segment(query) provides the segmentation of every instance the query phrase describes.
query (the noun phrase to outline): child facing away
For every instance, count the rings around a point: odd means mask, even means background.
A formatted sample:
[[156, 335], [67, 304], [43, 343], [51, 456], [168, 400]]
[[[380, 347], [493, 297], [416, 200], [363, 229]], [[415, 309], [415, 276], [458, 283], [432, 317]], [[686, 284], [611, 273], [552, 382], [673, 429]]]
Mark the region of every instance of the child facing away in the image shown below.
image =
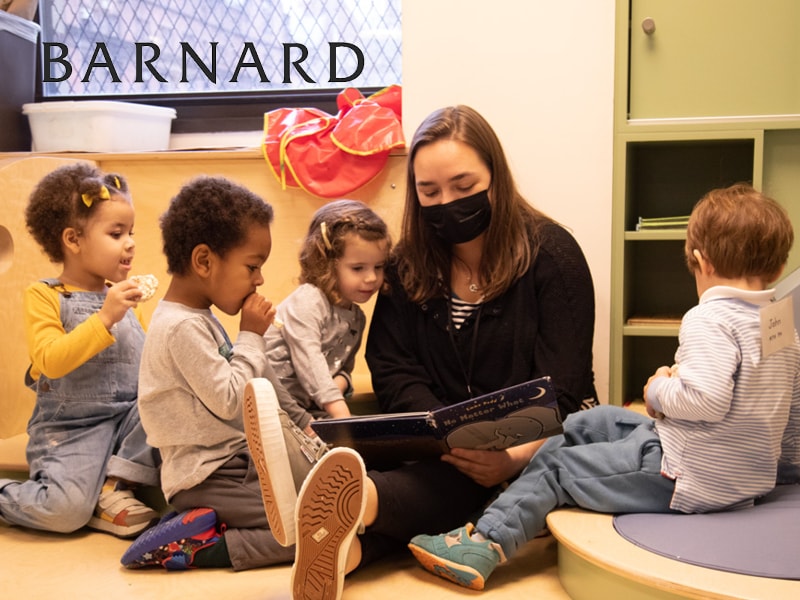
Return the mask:
[[[267, 362], [264, 334], [276, 315], [273, 304], [255, 290], [265, 282], [261, 271], [271, 251], [272, 207], [255, 193], [225, 178], [201, 176], [183, 186], [160, 219], [164, 251], [171, 280], [163, 299], [155, 309], [144, 346], [139, 381], [141, 418], [149, 442], [162, 452], [161, 486], [166, 499], [176, 510], [136, 540], [124, 554], [120, 562], [130, 568], [161, 566], [169, 570], [183, 570], [192, 567], [231, 567], [237, 571], [292, 561], [293, 551], [277, 543], [268, 526], [257, 474], [244, 434], [242, 404], [247, 382], [257, 381], [291, 411], [292, 401]], [[211, 310], [212, 305], [228, 315], [240, 314], [239, 332], [234, 345]], [[317, 455], [309, 455], [307, 473]]]
[[[781, 276], [793, 241], [792, 226], [785, 209], [744, 183], [710, 192], [697, 203], [689, 220], [685, 249], [686, 262], [696, 281], [699, 302], [682, 319], [674, 367], [659, 367], [643, 389], [648, 418], [620, 407], [605, 406], [570, 416], [564, 423], [564, 434], [547, 441], [520, 476], [483, 514], [477, 523], [438, 536], [416, 535], [409, 548], [427, 569], [464, 586], [479, 590], [498, 563], [509, 557], [544, 527], [547, 513], [560, 506], [574, 506], [606, 513], [639, 512], [666, 512], [699, 513], [743, 507], [772, 490], [778, 481], [779, 467], [800, 464], [800, 446], [796, 436], [800, 422], [800, 343], [794, 330], [783, 331], [787, 344], [770, 351], [762, 337], [761, 322], [775, 292], [767, 287]], [[747, 432], [758, 432], [757, 437], [748, 437]]]
[[251, 451], [256, 461], [270, 525], [279, 542], [287, 547], [295, 543], [294, 512], [299, 488], [312, 465], [298, 457], [298, 448], [312, 448], [309, 438], [319, 440], [309, 425], [313, 419], [350, 416], [350, 412], [345, 399], [353, 390], [351, 375], [366, 323], [366, 317], [360, 306], [374, 296], [384, 284], [384, 268], [391, 246], [390, 236], [385, 222], [363, 202], [343, 199], [330, 202], [318, 209], [312, 218], [300, 252], [300, 284], [277, 308], [276, 322], [281, 326], [268, 329], [266, 336], [267, 354], [276, 373], [294, 401], [295, 427], [289, 425], [287, 412], [276, 404], [274, 394], [259, 381], [252, 382], [245, 397], [245, 412], [253, 417], [244, 423]]
[[135, 536], [158, 520], [158, 513], [138, 500], [131, 491], [137, 484], [159, 486], [159, 454], [146, 443], [137, 408], [137, 381], [141, 352], [145, 335], [138, 306], [143, 292], [128, 278], [135, 253], [134, 210], [125, 179], [121, 175], [105, 174], [87, 163], [77, 163], [58, 168], [44, 177], [32, 192], [25, 216], [28, 229], [52, 262], [63, 266], [60, 276], [33, 283], [24, 292], [24, 319], [31, 364], [25, 376], [27, 385], [36, 392], [36, 403], [27, 428], [29, 439], [26, 453], [31, 475], [27, 481], [0, 480], [0, 521], [42, 530], [69, 533], [85, 526], [125, 538]]
[[[416, 535], [408, 546], [427, 570], [466, 587], [480, 590], [498, 563], [505, 561], [545, 527], [547, 514], [558, 507], [571, 506], [607, 513], [642, 512], [698, 513], [744, 507], [779, 484], [793, 482], [787, 475], [800, 466], [800, 340], [790, 326], [783, 332], [784, 346], [772, 348], [762, 336], [761, 322], [777, 305], [770, 303], [775, 291], [766, 288], [780, 277], [793, 241], [792, 227], [785, 209], [745, 183], [712, 191], [698, 202], [689, 220], [685, 249], [686, 261], [695, 278], [700, 303], [685, 314], [681, 325], [675, 367], [660, 367], [643, 388], [648, 416], [620, 407], [604, 405], [566, 417], [563, 434], [548, 439], [515, 481], [490, 504], [477, 521], [442, 535]], [[304, 492], [316, 493], [335, 468], [352, 473], [349, 486], [340, 484], [341, 496], [327, 499], [330, 507], [342, 500], [348, 487], [362, 488], [366, 500], [350, 508], [368, 516], [369, 486], [365, 486], [363, 470], [345, 462], [338, 453], [329, 452], [310, 473], [298, 500], [302, 507], [314, 503]], [[298, 512], [298, 528], [313, 530], [313, 513]], [[298, 561], [303, 562], [303, 549], [298, 545]]]

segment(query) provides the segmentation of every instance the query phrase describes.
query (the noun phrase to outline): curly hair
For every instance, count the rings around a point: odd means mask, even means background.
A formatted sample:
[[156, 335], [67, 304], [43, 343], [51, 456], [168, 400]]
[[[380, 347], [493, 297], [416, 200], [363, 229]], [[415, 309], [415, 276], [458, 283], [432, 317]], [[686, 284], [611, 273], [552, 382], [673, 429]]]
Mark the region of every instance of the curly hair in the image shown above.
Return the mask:
[[185, 275], [189, 273], [192, 253], [195, 247], [201, 244], [207, 245], [213, 252], [222, 257], [245, 242], [249, 225], [256, 224], [270, 226], [273, 219], [273, 207], [250, 190], [223, 177], [201, 176], [189, 181], [170, 202], [169, 208], [160, 218], [164, 253], [167, 259], [169, 273], [175, 275]]
[[122, 175], [111, 173], [107, 174], [91, 164], [82, 162], [64, 166], [53, 171], [42, 178], [32, 192], [25, 213], [26, 226], [33, 237], [53, 263], [63, 263], [65, 258], [62, 236], [64, 230], [71, 227], [80, 231], [92, 217], [101, 201], [120, 198], [131, 203], [128, 184]]
[[336, 262], [345, 253], [347, 235], [355, 234], [366, 241], [387, 241], [387, 254], [391, 247], [391, 240], [386, 223], [372, 210], [360, 201], [343, 199], [330, 202], [318, 209], [313, 216], [299, 255], [301, 271], [299, 279], [301, 283], [310, 283], [321, 289], [332, 304], [338, 304], [342, 299], [337, 289]]

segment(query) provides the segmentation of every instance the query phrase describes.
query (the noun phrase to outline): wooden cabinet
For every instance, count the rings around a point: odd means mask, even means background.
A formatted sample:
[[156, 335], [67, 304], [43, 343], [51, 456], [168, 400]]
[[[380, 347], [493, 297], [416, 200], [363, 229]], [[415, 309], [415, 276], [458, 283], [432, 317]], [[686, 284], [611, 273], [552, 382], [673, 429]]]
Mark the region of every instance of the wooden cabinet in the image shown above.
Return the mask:
[[795, 0], [630, 0], [630, 118], [636, 119], [800, 114], [800, 3]]
[[689, 215], [694, 205], [707, 190], [743, 181], [759, 184], [756, 163], [761, 161], [763, 142], [761, 132], [718, 132], [711, 137], [707, 133], [661, 132], [618, 136], [615, 160], [623, 177], [619, 190], [619, 202], [615, 204], [614, 227], [612, 310], [611, 399], [621, 403], [640, 398], [643, 384], [658, 366], [673, 364], [680, 319], [685, 312], [697, 303], [695, 280], [684, 263], [685, 229], [636, 230], [639, 218]]
[[[617, 9], [611, 306], [610, 403], [619, 404], [641, 398], [643, 385], [658, 366], [673, 364], [681, 315], [698, 302], [695, 283], [684, 262], [685, 229], [636, 231], [639, 218], [689, 215], [695, 203], [709, 190], [746, 180], [787, 206], [800, 240], [800, 116], [783, 114], [800, 111], [800, 69], [795, 68], [797, 52], [789, 51], [784, 60], [776, 55], [798, 44], [788, 33], [774, 34], [800, 22], [800, 2], [728, 0], [617, 0]], [[645, 17], [652, 17], [656, 30], [648, 36], [640, 26]], [[791, 252], [789, 271], [800, 263], [800, 251]], [[677, 34], [681, 41], [673, 43], [671, 36]]]

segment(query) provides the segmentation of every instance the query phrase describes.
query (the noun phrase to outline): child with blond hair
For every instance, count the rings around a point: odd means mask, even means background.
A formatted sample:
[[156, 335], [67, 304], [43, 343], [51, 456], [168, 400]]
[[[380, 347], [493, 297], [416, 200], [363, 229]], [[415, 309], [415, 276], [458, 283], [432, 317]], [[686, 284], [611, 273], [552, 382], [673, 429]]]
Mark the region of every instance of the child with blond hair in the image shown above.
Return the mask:
[[309, 425], [314, 419], [350, 416], [346, 398], [353, 392], [352, 373], [366, 324], [366, 317], [360, 305], [368, 301], [383, 287], [385, 265], [392, 245], [386, 223], [363, 202], [343, 199], [328, 203], [314, 213], [300, 252], [300, 284], [277, 308], [276, 320], [281, 327], [271, 327], [266, 334], [267, 354], [276, 373], [296, 404], [294, 413], [302, 416], [290, 420], [285, 406], [279, 406], [274, 396], [258, 382], [253, 382], [245, 399], [249, 414], [258, 415], [257, 420], [246, 422], [249, 443], [257, 464], [270, 523], [277, 539], [286, 546], [295, 542], [294, 515], [297, 492], [315, 462], [303, 458], [304, 454], [320, 458], [319, 448], [325, 449]]

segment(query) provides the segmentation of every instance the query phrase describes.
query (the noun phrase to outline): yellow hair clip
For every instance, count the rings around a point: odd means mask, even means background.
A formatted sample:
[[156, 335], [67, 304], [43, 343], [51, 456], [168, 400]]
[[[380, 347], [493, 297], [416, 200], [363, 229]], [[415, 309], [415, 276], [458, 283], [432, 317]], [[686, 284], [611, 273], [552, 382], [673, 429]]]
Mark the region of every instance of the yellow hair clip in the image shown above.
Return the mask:
[[328, 235], [327, 226], [323, 220], [320, 225], [321, 234], [325, 247], [328, 251], [332, 251], [332, 245], [329, 239]]
[[115, 187], [121, 190], [121, 184], [119, 179], [117, 178], [119, 177], [114, 176]]
[[[103, 185], [100, 190], [98, 195], [99, 199], [104, 200], [109, 200], [111, 196], [109, 191], [107, 187]], [[81, 194], [81, 198], [86, 207], [90, 208], [93, 204], [93, 199], [91, 195], [87, 193]]]

